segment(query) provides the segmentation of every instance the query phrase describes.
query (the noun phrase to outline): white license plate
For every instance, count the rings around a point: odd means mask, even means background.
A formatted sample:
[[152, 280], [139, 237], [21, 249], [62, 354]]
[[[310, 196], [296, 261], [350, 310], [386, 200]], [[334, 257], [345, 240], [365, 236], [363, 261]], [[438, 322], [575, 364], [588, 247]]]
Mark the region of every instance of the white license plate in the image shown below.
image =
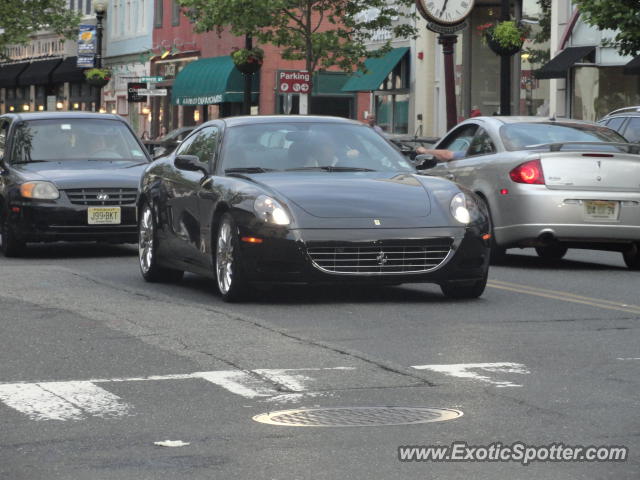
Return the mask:
[[121, 207], [88, 207], [88, 225], [98, 225], [121, 224]]
[[593, 200], [593, 201], [584, 201], [584, 210], [586, 220], [618, 220], [619, 202], [613, 201]]

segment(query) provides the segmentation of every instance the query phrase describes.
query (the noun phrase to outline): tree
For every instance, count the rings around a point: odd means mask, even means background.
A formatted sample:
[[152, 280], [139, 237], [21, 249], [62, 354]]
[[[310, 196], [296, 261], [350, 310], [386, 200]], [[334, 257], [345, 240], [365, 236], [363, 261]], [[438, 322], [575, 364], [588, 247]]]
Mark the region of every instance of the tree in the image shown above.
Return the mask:
[[52, 31], [70, 38], [76, 34], [81, 15], [68, 9], [66, 0], [0, 0], [0, 33], [0, 54], [0, 58], [5, 57], [5, 48], [10, 45], [27, 43], [31, 35], [42, 30]]
[[[380, 29], [389, 29], [395, 38], [404, 38], [416, 34], [416, 29], [408, 22], [398, 21], [410, 16], [409, 11], [415, 0], [197, 0], [179, 0], [181, 5], [186, 8], [186, 13], [195, 23], [195, 29], [199, 32], [216, 30], [220, 33], [225, 29], [238, 36], [251, 35], [264, 44], [272, 44], [283, 48], [282, 57], [289, 60], [306, 60], [306, 70], [310, 72], [335, 66], [350, 72], [356, 66], [363, 67], [362, 59], [372, 53], [367, 51], [366, 45]], [[382, 55], [391, 49], [389, 41], [373, 55]]]
[[594, 26], [601, 30], [611, 29], [616, 31], [615, 36], [603, 44], [615, 47], [618, 52], [624, 55], [637, 55], [640, 51], [640, 16], [638, 8], [638, 0], [575, 0], [574, 2], [581, 14], [583, 20], [590, 25]]

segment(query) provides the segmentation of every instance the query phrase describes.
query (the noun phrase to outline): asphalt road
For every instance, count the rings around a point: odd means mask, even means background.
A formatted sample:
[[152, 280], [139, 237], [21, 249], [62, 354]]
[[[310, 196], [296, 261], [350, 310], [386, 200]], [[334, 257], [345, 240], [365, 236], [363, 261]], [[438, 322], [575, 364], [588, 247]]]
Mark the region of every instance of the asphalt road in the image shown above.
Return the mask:
[[[559, 262], [545, 263], [526, 250], [513, 252], [505, 266], [492, 267], [486, 295], [475, 301], [446, 300], [436, 286], [412, 285], [384, 288], [275, 287], [259, 291], [251, 302], [237, 306], [221, 303], [211, 282], [189, 274], [180, 285], [153, 285], [142, 282], [132, 246], [82, 245], [35, 246], [27, 258], [0, 261], [0, 479], [23, 479], [453, 479], [636, 479], [640, 477], [640, 340], [640, 275], [626, 269], [619, 254], [575, 251]], [[529, 445], [619, 445], [630, 449], [627, 462], [536, 462], [526, 467], [517, 462], [399, 462], [398, 446], [448, 445], [457, 440], [474, 446], [523, 442]], [[451, 420], [422, 424], [342, 427], [280, 426], [254, 422], [254, 415], [289, 409], [384, 406], [456, 409], [464, 415]], [[394, 422], [389, 411], [364, 417], [366, 421]], [[189, 444], [167, 448], [153, 444], [167, 439]], [[339, 421], [344, 410], [329, 412], [321, 418]]]

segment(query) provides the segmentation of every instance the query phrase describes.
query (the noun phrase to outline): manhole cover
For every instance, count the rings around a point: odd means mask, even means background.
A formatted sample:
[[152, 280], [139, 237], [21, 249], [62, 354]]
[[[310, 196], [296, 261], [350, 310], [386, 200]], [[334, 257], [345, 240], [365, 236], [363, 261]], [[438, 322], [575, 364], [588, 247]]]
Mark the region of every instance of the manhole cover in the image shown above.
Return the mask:
[[399, 425], [429, 423], [455, 419], [463, 415], [461, 411], [450, 409], [419, 407], [407, 407], [388, 406], [384, 407], [347, 407], [286, 410], [257, 415], [253, 417], [255, 421], [272, 425], [320, 427], [331, 426], [337, 427]]

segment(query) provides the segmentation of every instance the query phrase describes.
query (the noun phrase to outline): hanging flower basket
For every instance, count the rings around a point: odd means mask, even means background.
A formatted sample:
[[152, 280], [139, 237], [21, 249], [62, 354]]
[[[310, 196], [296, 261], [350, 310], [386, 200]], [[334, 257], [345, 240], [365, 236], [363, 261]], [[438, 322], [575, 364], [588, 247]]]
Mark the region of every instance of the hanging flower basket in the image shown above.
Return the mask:
[[111, 71], [107, 69], [97, 68], [92, 68], [84, 72], [87, 83], [91, 85], [96, 87], [101, 88], [107, 85], [111, 79]]
[[264, 51], [258, 47], [251, 49], [236, 49], [231, 54], [232, 59], [237, 69], [244, 74], [253, 74], [258, 72], [262, 66], [264, 58]]
[[483, 38], [483, 43], [486, 43], [492, 51], [498, 55], [505, 56], [510, 56], [515, 54], [520, 51], [528, 33], [527, 29], [521, 27], [513, 20], [509, 20], [495, 23], [489, 23], [478, 26], [477, 29], [481, 34]]

